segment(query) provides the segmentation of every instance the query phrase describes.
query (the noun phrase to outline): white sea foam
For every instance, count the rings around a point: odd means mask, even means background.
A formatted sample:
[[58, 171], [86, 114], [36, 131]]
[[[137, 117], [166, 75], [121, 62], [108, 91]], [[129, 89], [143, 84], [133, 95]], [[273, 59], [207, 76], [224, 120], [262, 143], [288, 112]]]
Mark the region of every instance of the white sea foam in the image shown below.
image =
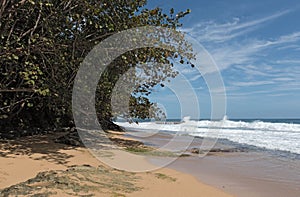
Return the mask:
[[118, 122], [119, 125], [129, 129], [140, 130], [144, 132], [163, 131], [174, 132], [180, 134], [187, 134], [192, 136], [207, 137], [214, 137], [231, 140], [231, 141], [268, 149], [285, 151], [300, 154], [300, 124], [284, 123], [275, 123], [259, 121], [248, 122], [240, 121], [235, 121], [224, 119], [220, 121], [213, 121], [205, 120], [197, 121], [191, 120], [187, 117], [185, 117], [182, 123], [176, 124], [161, 124], [153, 122], [144, 122], [137, 124], [131, 124], [124, 122]]

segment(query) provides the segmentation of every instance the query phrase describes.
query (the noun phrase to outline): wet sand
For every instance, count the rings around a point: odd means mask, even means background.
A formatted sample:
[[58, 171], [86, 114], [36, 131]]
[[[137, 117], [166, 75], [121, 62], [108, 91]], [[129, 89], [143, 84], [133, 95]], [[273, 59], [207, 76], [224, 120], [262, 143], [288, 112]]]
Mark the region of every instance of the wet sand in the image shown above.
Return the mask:
[[168, 167], [187, 173], [191, 174], [206, 183], [221, 189], [236, 196], [245, 197], [261, 196], [262, 197], [293, 197], [300, 196], [300, 165], [299, 161], [282, 161], [277, 158], [274, 158], [265, 154], [255, 153], [223, 153], [229, 155], [223, 156], [216, 156], [212, 155], [204, 158], [191, 157], [187, 158], [180, 158], [169, 166]]
[[[203, 182], [218, 188], [235, 196], [246, 197], [260, 196], [265, 197], [280, 197], [284, 196], [289, 197], [293, 197], [300, 196], [300, 160], [291, 158], [278, 156], [265, 151], [256, 151], [249, 149], [249, 150], [233, 145], [217, 142], [213, 148], [217, 150], [237, 150], [242, 152], [226, 152], [228, 151], [210, 153], [204, 157], [199, 157], [199, 155], [195, 154], [189, 157], [179, 157], [177, 160], [166, 167], [178, 170], [182, 172], [190, 174], [196, 177]], [[145, 138], [136, 138], [154, 147], [160, 147], [168, 143], [172, 136], [164, 133]], [[196, 138], [191, 144], [189, 148], [201, 147], [202, 139]], [[163, 158], [152, 158], [151, 162], [157, 165], [163, 163]], [[177, 147], [181, 147], [182, 142], [179, 139], [176, 143]]]

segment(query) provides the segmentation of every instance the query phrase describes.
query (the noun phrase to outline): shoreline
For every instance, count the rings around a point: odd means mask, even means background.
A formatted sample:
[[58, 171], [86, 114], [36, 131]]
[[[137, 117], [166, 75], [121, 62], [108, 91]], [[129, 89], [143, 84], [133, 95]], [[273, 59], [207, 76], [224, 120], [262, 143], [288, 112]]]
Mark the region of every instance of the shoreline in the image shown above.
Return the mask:
[[[215, 144], [214, 149], [218, 150], [222, 150], [221, 152], [215, 151], [204, 157], [198, 157], [196, 153], [195, 155], [190, 157], [180, 157], [174, 162], [167, 167], [192, 175], [202, 182], [211, 185], [235, 196], [246, 197], [258, 196], [269, 197], [283, 196], [292, 197], [300, 195], [300, 160], [276, 155], [269, 152], [251, 148], [248, 150], [239, 145], [235, 148], [235, 144], [223, 144], [222, 141]], [[172, 135], [163, 134], [163, 136], [158, 135], [153, 137], [146, 138], [136, 138], [147, 144], [150, 144], [155, 147], [160, 147], [167, 143], [171, 140]], [[201, 146], [202, 140], [201, 138], [195, 138], [188, 149], [192, 149]], [[150, 161], [155, 164], [162, 162], [155, 160]], [[178, 147], [182, 146], [180, 140], [177, 143]], [[230, 150], [238, 150], [232, 153]]]
[[[167, 193], [171, 196], [181, 196], [185, 194], [189, 194], [189, 196], [214, 196], [223, 197], [232, 196], [219, 189], [203, 183], [192, 176], [192, 175], [168, 168], [159, 169], [152, 172], [136, 173], [127, 173], [122, 171], [118, 171], [106, 166], [95, 158], [86, 148], [80, 147], [74, 147], [53, 142], [60, 134], [48, 134], [41, 136], [30, 136], [21, 138], [14, 140], [2, 140], [0, 148], [0, 190], [9, 192], [13, 195], [18, 194], [15, 192], [31, 192], [32, 195], [40, 191], [45, 193], [49, 192], [49, 196], [68, 196], [65, 192], [67, 191], [73, 195], [77, 193], [72, 190], [65, 189], [61, 190], [62, 182], [66, 185], [72, 185], [81, 188], [81, 187], [72, 182], [64, 183], [65, 179], [61, 179], [58, 175], [67, 176], [72, 180], [72, 176], [76, 173], [81, 177], [83, 172], [87, 173], [89, 170], [93, 172], [91, 175], [95, 174], [95, 170], [102, 173], [106, 171], [106, 174], [100, 174], [100, 178], [104, 176], [111, 179], [118, 177], [116, 187], [121, 187], [120, 191], [115, 191], [111, 188], [102, 188], [101, 192], [97, 191], [91, 192], [96, 196], [146, 196], [161, 195]], [[60, 181], [53, 181], [61, 184], [50, 185], [49, 181], [42, 180], [41, 177], [46, 177]], [[115, 137], [124, 140], [132, 140], [123, 135], [114, 134]], [[131, 178], [128, 180], [118, 180], [122, 176]], [[78, 172], [77, 168], [82, 168], [87, 170]], [[85, 180], [84, 184], [91, 184], [89, 181]], [[129, 187], [133, 190], [126, 192]], [[5, 195], [0, 192], [0, 196]], [[94, 181], [92, 185], [98, 182]], [[113, 174], [107, 175], [108, 172]], [[111, 184], [116, 184], [112, 181]]]
[[[197, 154], [191, 154], [179, 158], [171, 164], [150, 172], [137, 173], [132, 180], [137, 180], [123, 184], [132, 184], [137, 188], [144, 188], [133, 192], [119, 193], [126, 196], [146, 196], [161, 195], [166, 192], [172, 196], [182, 196], [187, 193], [191, 196], [215, 196], [219, 197], [228, 196], [250, 197], [255, 196], [262, 196], [266, 197], [271, 196], [300, 196], [300, 174], [297, 170], [300, 166], [300, 161], [283, 160], [263, 152], [247, 151], [243, 152], [231, 152], [226, 150], [236, 150], [231, 146], [225, 145], [221, 143], [216, 143], [214, 151], [203, 158], [199, 158]], [[94, 157], [89, 150], [83, 147], [75, 147], [54, 142], [61, 134], [54, 133], [41, 136], [33, 136], [12, 140], [1, 141], [0, 152], [0, 191], [7, 187], [18, 184], [36, 176], [39, 172], [43, 172], [51, 170], [68, 172], [72, 166], [110, 169], [108, 171], [116, 171]], [[159, 134], [146, 138], [133, 136], [129, 133], [110, 132], [110, 138], [120, 146], [126, 148], [131, 147], [135, 151], [141, 149], [152, 150], [168, 142], [171, 136], [164, 134]], [[150, 165], [160, 166], [160, 162], [164, 161], [164, 156], [170, 157], [168, 155], [154, 156], [146, 160]], [[190, 148], [198, 146], [202, 139], [198, 138], [191, 144]], [[95, 192], [96, 197], [104, 194]], [[60, 194], [61, 191], [56, 189], [56, 193]], [[23, 170], [29, 168], [33, 170]], [[109, 188], [106, 193], [110, 192]], [[180, 148], [180, 141], [178, 145]]]
[[186, 173], [191, 174], [198, 179], [207, 184], [211, 185], [235, 196], [244, 197], [260, 196], [267, 197], [282, 197], [280, 196], [292, 197], [300, 195], [300, 189], [299, 182], [300, 178], [298, 170], [299, 166], [292, 169], [284, 164], [275, 159], [262, 154], [252, 153], [231, 153], [225, 156], [213, 155], [201, 159], [192, 157], [184, 159], [180, 158], [168, 167]]

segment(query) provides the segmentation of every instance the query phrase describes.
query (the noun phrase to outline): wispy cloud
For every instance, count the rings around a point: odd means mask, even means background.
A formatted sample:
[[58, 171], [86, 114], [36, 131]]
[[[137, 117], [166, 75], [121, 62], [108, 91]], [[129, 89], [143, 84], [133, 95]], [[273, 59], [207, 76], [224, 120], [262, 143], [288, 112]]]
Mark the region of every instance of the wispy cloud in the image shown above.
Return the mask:
[[278, 38], [271, 41], [259, 41], [262, 43], [257, 43], [257, 48], [263, 48], [261, 49], [275, 45], [278, 45], [290, 43], [294, 43], [300, 40], [300, 32], [296, 32], [291, 34], [285, 35], [284, 35]]
[[242, 86], [240, 87], [248, 86], [246, 87], [251, 86], [266, 85], [274, 84], [274, 82], [272, 81], [250, 81], [246, 82], [242, 81], [238, 81], [230, 83], [235, 86]]
[[280, 12], [279, 12], [269, 16], [254, 20], [245, 22], [241, 22], [241, 18], [234, 18], [231, 22], [225, 23], [217, 23], [214, 21], [208, 21], [202, 22], [197, 24], [191, 28], [184, 28], [181, 30], [189, 33], [193, 36], [197, 38], [200, 42], [217, 42], [217, 43], [229, 41], [230, 40], [246, 33], [252, 31], [256, 29], [262, 24], [277, 18], [286, 14], [290, 13], [292, 10], [285, 10]]
[[[288, 56], [289, 52], [298, 50], [300, 43], [300, 32], [298, 31], [276, 37], [263, 39], [259, 39], [247, 33], [253, 31], [262, 26], [269, 21], [274, 20], [291, 12], [293, 10], [285, 10], [265, 17], [250, 21], [243, 21], [239, 18], [234, 18], [231, 22], [223, 23], [219, 23], [212, 21], [202, 22], [188, 29], [183, 29], [199, 41], [208, 51], [219, 69], [203, 69], [203, 74], [217, 71], [228, 72], [234, 76], [227, 76], [223, 74], [225, 82], [230, 87], [225, 87], [229, 93], [236, 93], [246, 87], [263, 87], [266, 85], [271, 85], [272, 89], [265, 91], [256, 91], [248, 89], [249, 92], [238, 96], [247, 95], [253, 93], [258, 93], [282, 95], [279, 91], [298, 90], [294, 83], [299, 85], [300, 73], [300, 60], [292, 57]], [[207, 58], [198, 58], [197, 63], [202, 68], [209, 64]], [[196, 81], [202, 76], [193, 76], [189, 79]], [[277, 52], [281, 56], [273, 55]], [[241, 37], [247, 34], [247, 37]]]
[[[221, 71], [222, 70], [234, 65], [249, 65], [254, 63], [261, 58], [262, 52], [270, 49], [274, 51], [274, 46], [288, 46], [288, 44], [294, 43], [300, 41], [300, 32], [296, 32], [291, 34], [282, 36], [278, 38], [272, 39], [272, 41], [268, 40], [264, 40], [250, 39], [244, 41], [228, 43], [222, 46], [216, 47], [209, 47], [212, 49], [209, 51], [219, 67]], [[285, 62], [289, 61], [295, 63], [295, 60], [290, 59]], [[269, 55], [265, 51], [264, 56]], [[280, 61], [282, 60], [277, 60]]]
[[294, 60], [288, 59], [290, 60], [277, 60], [276, 63], [279, 64], [296, 64], [300, 66], [300, 59], [292, 59]]
[[[234, 18], [232, 22], [224, 23], [219, 23], [212, 21], [201, 22], [195, 25], [191, 28], [181, 29], [191, 35], [204, 45], [205, 47], [212, 56], [217, 64], [220, 70], [226, 69], [233, 65], [248, 65], [255, 62], [256, 56], [260, 54], [261, 51], [266, 50], [275, 46], [283, 48], [283, 47], [300, 46], [294, 43], [300, 40], [300, 32], [295, 32], [290, 34], [267, 40], [261, 40], [254, 38], [243, 40], [236, 38], [258, 28], [265, 23], [287, 14], [293, 11], [291, 8], [265, 17], [250, 21], [242, 21], [238, 18]], [[199, 58], [198, 64], [203, 65], [207, 64], [207, 58]], [[208, 72], [212, 72], [215, 70], [208, 70]]]

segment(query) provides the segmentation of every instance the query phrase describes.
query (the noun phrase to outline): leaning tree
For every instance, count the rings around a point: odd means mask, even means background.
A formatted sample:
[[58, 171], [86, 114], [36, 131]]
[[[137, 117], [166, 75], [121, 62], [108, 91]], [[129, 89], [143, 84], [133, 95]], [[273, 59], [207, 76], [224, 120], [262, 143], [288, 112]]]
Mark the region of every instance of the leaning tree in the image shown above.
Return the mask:
[[[179, 20], [191, 11], [175, 13], [173, 8], [167, 14], [159, 8], [146, 9], [146, 0], [137, 1], [133, 0], [103, 0], [99, 1], [95, 0], [2, 0], [0, 4], [0, 130], [12, 127], [22, 129], [29, 127], [37, 127], [41, 128], [58, 127], [73, 125], [71, 101], [74, 80], [80, 64], [93, 47], [108, 37], [116, 33], [127, 29], [149, 25], [166, 27], [175, 30], [182, 25]], [[101, 75], [96, 93], [96, 104], [98, 118], [104, 129], [117, 128], [112, 122], [112, 118], [117, 115], [121, 115], [125, 117], [150, 118], [149, 108], [156, 109], [155, 104], [150, 101], [148, 96], [156, 85], [163, 85], [164, 81], [177, 75], [173, 67], [174, 61], [183, 64], [189, 64], [189, 60], [193, 57], [191, 47], [182, 37], [177, 38], [179, 43], [177, 52], [154, 48], [143, 48], [130, 51], [122, 55], [113, 61]], [[130, 97], [130, 111], [126, 115], [122, 111], [113, 114], [110, 103], [114, 86], [120, 78], [132, 68], [143, 71], [147, 77], [134, 77], [136, 86]], [[139, 67], [142, 63], [153, 62], [161, 63], [159, 69], [154, 70], [149, 67]], [[180, 52], [184, 52], [184, 58]]]

